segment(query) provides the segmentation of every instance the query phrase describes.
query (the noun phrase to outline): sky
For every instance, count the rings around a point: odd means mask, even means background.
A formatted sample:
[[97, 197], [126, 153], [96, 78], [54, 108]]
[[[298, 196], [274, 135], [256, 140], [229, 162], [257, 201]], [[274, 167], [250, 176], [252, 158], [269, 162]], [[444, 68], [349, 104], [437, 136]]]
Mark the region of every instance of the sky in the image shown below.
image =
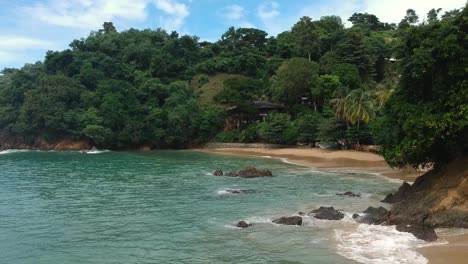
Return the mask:
[[25, 64], [43, 60], [47, 50], [65, 50], [73, 39], [79, 39], [87, 36], [91, 31], [100, 29], [104, 21], [112, 21], [119, 32], [130, 28], [145, 29], [163, 28], [169, 31], [175, 30], [182, 34], [196, 35], [203, 40], [216, 41], [230, 26], [239, 27], [252, 27], [264, 30], [272, 36], [289, 29], [303, 16], [308, 16], [315, 20], [326, 15], [339, 15], [345, 23], [354, 12], [375, 14], [382, 22], [397, 23], [403, 18], [407, 9], [414, 8], [422, 20], [431, 8], [443, 8], [442, 12], [464, 7], [466, 0], [307, 0], [240, 0], [236, 1], [218, 0], [0, 0], [0, 69], [7, 67], [20, 67]]

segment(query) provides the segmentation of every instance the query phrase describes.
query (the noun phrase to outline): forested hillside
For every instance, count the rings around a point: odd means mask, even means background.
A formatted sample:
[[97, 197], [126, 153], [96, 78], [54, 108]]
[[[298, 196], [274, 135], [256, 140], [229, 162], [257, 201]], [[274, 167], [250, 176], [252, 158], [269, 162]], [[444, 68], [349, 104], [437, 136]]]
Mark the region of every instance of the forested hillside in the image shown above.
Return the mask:
[[[68, 50], [47, 52], [44, 62], [26, 65], [20, 69], [4, 69], [0, 81], [0, 128], [4, 133], [51, 138], [88, 139], [101, 148], [130, 148], [144, 145], [156, 148], [193, 146], [211, 140], [237, 142], [266, 142], [287, 144], [323, 142], [382, 144], [383, 152], [393, 165], [416, 164], [433, 160], [432, 152], [466, 154], [466, 140], [459, 144], [467, 128], [466, 49], [467, 8], [441, 14], [435, 9], [420, 17], [410, 8], [398, 25], [385, 23], [372, 14], [356, 13], [348, 19], [352, 27], [346, 27], [338, 16], [324, 16], [317, 20], [304, 16], [288, 31], [272, 37], [262, 30], [249, 28], [230, 28], [214, 43], [202, 41], [197, 37], [156, 29], [118, 31], [111, 22], [104, 23], [103, 28], [82, 39], [72, 41]], [[253, 101], [267, 101], [284, 106], [283, 110], [267, 115], [265, 122], [242, 122], [236, 130], [223, 131], [229, 107], [236, 106], [245, 113], [253, 113]], [[221, 86], [209, 83], [220, 80], [219, 76], [227, 76]]]

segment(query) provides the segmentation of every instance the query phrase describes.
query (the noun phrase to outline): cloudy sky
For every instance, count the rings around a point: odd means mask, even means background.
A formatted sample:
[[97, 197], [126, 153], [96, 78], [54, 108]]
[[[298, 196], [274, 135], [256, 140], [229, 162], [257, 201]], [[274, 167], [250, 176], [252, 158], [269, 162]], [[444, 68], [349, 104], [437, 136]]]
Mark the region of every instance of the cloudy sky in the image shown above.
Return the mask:
[[271, 35], [287, 30], [302, 16], [307, 15], [314, 19], [333, 14], [341, 16], [344, 22], [355, 12], [368, 12], [376, 15], [384, 22], [400, 22], [407, 8], [414, 8], [421, 18], [432, 8], [441, 8], [445, 11], [463, 7], [466, 0], [311, 0], [240, 0], [236, 1], [218, 0], [0, 0], [0, 69], [7, 67], [19, 67], [26, 63], [43, 60], [46, 50], [64, 50], [72, 40], [86, 36], [90, 31], [99, 29], [104, 21], [112, 21], [119, 31], [131, 28], [163, 28], [169, 31], [176, 30], [183, 34], [197, 35], [203, 40], [216, 41], [229, 26], [242, 27], [253, 27], [263, 29]]

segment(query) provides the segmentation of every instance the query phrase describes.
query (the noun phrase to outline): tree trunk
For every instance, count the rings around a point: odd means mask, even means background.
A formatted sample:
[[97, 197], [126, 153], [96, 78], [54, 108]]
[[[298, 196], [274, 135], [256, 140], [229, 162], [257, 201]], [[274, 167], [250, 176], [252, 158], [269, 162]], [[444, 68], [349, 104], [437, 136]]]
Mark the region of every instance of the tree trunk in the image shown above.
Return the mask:
[[357, 139], [357, 143], [360, 148], [360, 120], [358, 120], [357, 127], [357, 133], [358, 131]]
[[311, 60], [311, 54], [309, 50], [308, 52], [308, 58], [310, 62]]

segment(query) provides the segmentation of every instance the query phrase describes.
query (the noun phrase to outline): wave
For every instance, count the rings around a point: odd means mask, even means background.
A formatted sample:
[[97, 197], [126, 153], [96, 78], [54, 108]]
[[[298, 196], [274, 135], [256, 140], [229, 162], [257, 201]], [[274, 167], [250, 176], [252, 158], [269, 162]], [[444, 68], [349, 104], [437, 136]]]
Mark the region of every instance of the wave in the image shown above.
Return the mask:
[[108, 152], [110, 152], [110, 150], [102, 150], [95, 149], [87, 151], [82, 151], [82, 153], [89, 154], [100, 154]]
[[349, 259], [362, 263], [389, 264], [401, 264], [405, 263], [420, 264], [425, 264], [429, 261], [416, 251], [416, 249], [423, 246], [428, 243], [418, 239], [411, 234], [397, 231], [394, 226], [386, 226], [359, 224], [357, 229], [352, 231], [346, 230], [335, 229], [335, 236], [338, 242], [337, 249], [339, 254]]
[[0, 150], [0, 155], [11, 154], [15, 153], [28, 152], [32, 151], [33, 150], [29, 150], [15, 149], [9, 149], [1, 151]]

